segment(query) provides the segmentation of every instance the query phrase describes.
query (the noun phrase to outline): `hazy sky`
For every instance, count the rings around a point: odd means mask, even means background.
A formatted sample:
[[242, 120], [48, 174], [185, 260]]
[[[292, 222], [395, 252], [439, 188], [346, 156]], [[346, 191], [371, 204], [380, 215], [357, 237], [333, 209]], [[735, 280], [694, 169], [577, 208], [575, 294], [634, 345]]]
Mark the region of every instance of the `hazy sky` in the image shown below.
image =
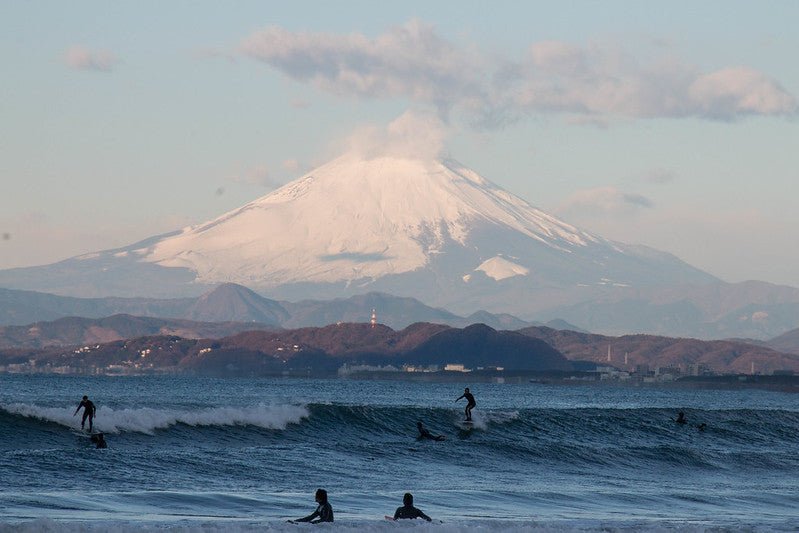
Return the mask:
[[211, 218], [258, 197], [338, 154], [357, 131], [381, 131], [406, 112], [425, 118], [404, 135], [442, 139], [445, 153], [534, 205], [604, 237], [663, 249], [730, 282], [754, 279], [799, 286], [799, 120], [798, 1], [572, 2], [430, 2], [202, 2], [190, 1], [82, 2], [0, 1], [0, 60], [4, 71], [0, 91], [0, 269], [48, 263], [87, 252], [116, 247]]

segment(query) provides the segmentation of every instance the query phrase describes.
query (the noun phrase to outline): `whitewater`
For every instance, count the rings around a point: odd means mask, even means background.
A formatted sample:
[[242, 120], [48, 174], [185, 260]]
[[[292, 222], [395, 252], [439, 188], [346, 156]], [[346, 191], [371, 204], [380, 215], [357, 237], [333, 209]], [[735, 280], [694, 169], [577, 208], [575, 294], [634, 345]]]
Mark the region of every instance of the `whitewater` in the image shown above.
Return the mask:
[[[0, 375], [0, 532], [174, 531], [179, 532], [295, 531], [313, 526], [286, 523], [314, 510], [313, 491], [327, 489], [337, 521], [319, 527], [341, 531], [522, 531], [795, 531], [799, 525], [799, 404], [795, 395], [762, 391], [718, 391], [576, 385], [401, 382], [281, 379], [222, 379], [187, 377], [96, 377]], [[98, 405], [95, 429], [105, 433], [109, 448], [98, 451], [80, 430], [80, 415], [72, 416], [84, 393]], [[390, 522], [383, 519], [401, 505], [403, 493], [413, 492], [416, 504], [435, 522]], [[468, 384], [477, 399], [474, 428], [462, 425], [464, 402], [453, 402]], [[440, 442], [417, 440], [416, 421], [447, 439]], [[679, 409], [685, 411], [690, 424], [678, 425], [671, 420]]]

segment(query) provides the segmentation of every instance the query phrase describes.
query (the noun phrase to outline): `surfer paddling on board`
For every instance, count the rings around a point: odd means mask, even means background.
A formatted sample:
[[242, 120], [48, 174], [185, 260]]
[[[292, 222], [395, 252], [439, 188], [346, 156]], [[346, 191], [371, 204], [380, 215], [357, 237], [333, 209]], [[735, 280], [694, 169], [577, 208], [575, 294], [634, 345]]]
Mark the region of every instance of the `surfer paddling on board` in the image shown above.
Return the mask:
[[417, 422], [417, 426], [419, 433], [419, 439], [426, 439], [438, 441], [444, 440], [446, 436], [440, 435], [433, 435], [428, 429], [424, 428], [423, 424], [421, 421]]
[[95, 415], [96, 409], [95, 405], [84, 395], [82, 399], [73, 416], [75, 416], [82, 407], [84, 411], [82, 416], [81, 429], [84, 429], [85, 423], [88, 417], [89, 423], [89, 432], [91, 432], [93, 428], [93, 419]]
[[103, 448], [108, 448], [107, 443], [104, 438], [104, 434], [102, 433], [97, 433], [96, 435], [92, 435], [91, 439], [90, 440], [94, 443], [96, 444], [96, 448], [100, 449]]
[[463, 398], [467, 399], [467, 404], [465, 410], [466, 421], [472, 421], [471, 415], [471, 411], [476, 405], [474, 397], [470, 392], [470, 388], [466, 387], [463, 395], [462, 395], [454, 401], [456, 402]]
[[420, 510], [414, 507], [413, 502], [413, 495], [410, 493], [405, 493], [403, 499], [403, 506], [397, 508], [393, 516], [393, 520], [406, 519], [412, 519], [421, 518], [429, 522], [433, 520]]
[[328, 501], [327, 491], [320, 488], [315, 492], [315, 500], [318, 505], [317, 509], [310, 515], [303, 518], [287, 521], [291, 523], [304, 522], [316, 523], [327, 522], [333, 522], [334, 520], [332, 507]]

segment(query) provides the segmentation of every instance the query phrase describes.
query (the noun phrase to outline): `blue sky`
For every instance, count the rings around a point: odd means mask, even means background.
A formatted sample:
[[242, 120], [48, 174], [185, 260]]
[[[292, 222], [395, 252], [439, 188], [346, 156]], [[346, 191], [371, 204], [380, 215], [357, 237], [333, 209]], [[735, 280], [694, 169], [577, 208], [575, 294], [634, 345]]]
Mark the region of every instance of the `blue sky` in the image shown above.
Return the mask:
[[799, 286], [799, 213], [794, 190], [799, 177], [799, 64], [796, 60], [799, 2], [400, 2], [128, 2], [5, 2], [0, 3], [0, 60], [5, 74], [0, 89], [0, 269], [48, 263], [83, 253], [120, 246], [213, 217], [264, 194], [336, 155], [363, 126], [383, 128], [410, 109], [432, 118], [418, 127], [441, 130], [445, 153], [540, 208], [604, 237], [666, 250], [730, 282], [754, 279]]

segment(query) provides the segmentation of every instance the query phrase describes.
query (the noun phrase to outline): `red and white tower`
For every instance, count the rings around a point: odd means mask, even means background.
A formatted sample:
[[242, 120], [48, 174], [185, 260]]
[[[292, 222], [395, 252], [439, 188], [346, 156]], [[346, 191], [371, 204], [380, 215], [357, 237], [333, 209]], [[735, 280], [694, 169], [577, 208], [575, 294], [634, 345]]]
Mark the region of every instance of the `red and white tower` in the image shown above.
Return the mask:
[[372, 309], [371, 320], [370, 319], [371, 327], [374, 328], [376, 327], [377, 320], [376, 315], [376, 310], [374, 309]]

